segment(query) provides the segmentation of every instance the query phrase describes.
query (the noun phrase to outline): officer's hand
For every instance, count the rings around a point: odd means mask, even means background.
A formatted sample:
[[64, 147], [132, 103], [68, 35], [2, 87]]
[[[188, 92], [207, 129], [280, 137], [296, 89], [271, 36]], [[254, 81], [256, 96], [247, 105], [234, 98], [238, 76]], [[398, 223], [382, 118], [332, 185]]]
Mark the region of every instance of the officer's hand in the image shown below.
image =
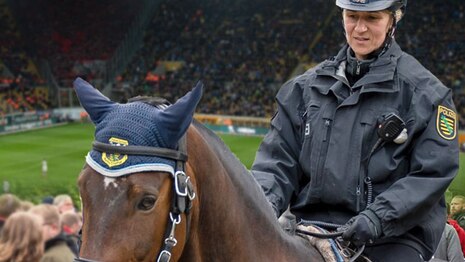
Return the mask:
[[344, 230], [342, 237], [344, 240], [352, 242], [356, 246], [361, 246], [368, 242], [368, 243], [372, 243], [381, 236], [382, 232], [381, 224], [379, 219], [373, 211], [367, 209], [356, 216], [350, 219], [340, 230]]

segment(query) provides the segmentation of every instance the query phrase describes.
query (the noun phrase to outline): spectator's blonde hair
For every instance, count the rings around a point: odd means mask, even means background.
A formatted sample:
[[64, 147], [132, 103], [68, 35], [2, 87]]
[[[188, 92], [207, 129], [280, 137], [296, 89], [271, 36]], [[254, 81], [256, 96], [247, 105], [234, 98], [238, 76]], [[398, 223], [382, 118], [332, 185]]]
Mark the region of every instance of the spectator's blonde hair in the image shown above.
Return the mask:
[[66, 212], [62, 214], [61, 213], [61, 218], [62, 224], [63, 226], [67, 226], [69, 227], [75, 224], [77, 224], [81, 222], [81, 218], [80, 217], [77, 213], [71, 212]]
[[60, 194], [62, 195], [58, 195], [54, 198], [53, 203], [53, 205], [59, 206], [59, 205], [68, 200], [72, 202], [73, 202], [71, 197], [69, 195], [65, 194]]
[[453, 199], [460, 199], [464, 205], [465, 203], [465, 196], [461, 195], [457, 195], [452, 198]]
[[44, 252], [44, 244], [42, 224], [42, 220], [39, 216], [23, 211], [18, 211], [10, 216], [6, 221], [0, 236], [0, 262], [21, 261], [39, 261]]
[[52, 205], [46, 204], [42, 204], [35, 206], [30, 209], [29, 212], [36, 214], [42, 217], [44, 221], [44, 224], [58, 226], [56, 227], [61, 228], [61, 222], [59, 213], [57, 207]]
[[21, 204], [19, 210], [23, 211], [27, 211], [35, 205], [32, 202], [28, 201], [21, 201]]
[[394, 14], [394, 18], [396, 19], [396, 23], [398, 23], [402, 18], [404, 13], [403, 12], [401, 9], [399, 9], [395, 11]]
[[19, 210], [21, 204], [21, 200], [16, 196], [12, 194], [2, 194], [4, 195], [0, 195], [0, 217], [5, 219], [7, 218], [13, 213], [18, 210]]

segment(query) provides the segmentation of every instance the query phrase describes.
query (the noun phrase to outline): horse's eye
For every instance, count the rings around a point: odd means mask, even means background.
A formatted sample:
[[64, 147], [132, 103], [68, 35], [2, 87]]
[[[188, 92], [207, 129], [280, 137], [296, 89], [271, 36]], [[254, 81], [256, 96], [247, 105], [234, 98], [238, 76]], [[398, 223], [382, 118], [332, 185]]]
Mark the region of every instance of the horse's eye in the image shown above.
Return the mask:
[[156, 201], [156, 198], [152, 196], [145, 196], [139, 203], [138, 205], [138, 209], [145, 211], [150, 210], [154, 205]]

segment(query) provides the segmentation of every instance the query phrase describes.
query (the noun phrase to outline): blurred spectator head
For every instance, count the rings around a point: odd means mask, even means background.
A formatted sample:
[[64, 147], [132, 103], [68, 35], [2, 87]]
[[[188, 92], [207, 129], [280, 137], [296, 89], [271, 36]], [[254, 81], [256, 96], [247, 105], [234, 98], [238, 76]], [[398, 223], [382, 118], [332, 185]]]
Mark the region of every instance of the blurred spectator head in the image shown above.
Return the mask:
[[60, 214], [63, 213], [71, 211], [75, 212], [75, 209], [72, 198], [68, 195], [66, 194], [63, 194], [59, 195], [54, 198], [53, 205], [55, 205], [57, 207]]
[[79, 214], [74, 212], [66, 212], [62, 214], [61, 213], [61, 218], [63, 230], [66, 234], [71, 235], [77, 235], [82, 225], [82, 220]]
[[6, 221], [3, 229], [0, 235], [0, 261], [39, 261], [44, 252], [44, 241], [42, 231], [42, 218], [34, 214], [22, 211], [18, 211], [10, 216]]
[[457, 195], [453, 197], [450, 204], [450, 211], [451, 215], [455, 215], [457, 214], [464, 213], [465, 211], [465, 196], [459, 195]]
[[21, 200], [20, 210], [23, 211], [27, 211], [35, 205], [32, 202], [23, 200], [22, 202]]
[[19, 210], [21, 204], [21, 200], [16, 196], [12, 194], [7, 193], [0, 196], [0, 221], [4, 221], [13, 213], [18, 210]]
[[53, 204], [54, 199], [53, 196], [46, 196], [42, 199], [42, 203], [45, 204]]
[[60, 215], [56, 206], [52, 205], [45, 204], [41, 204], [30, 208], [29, 212], [36, 214], [42, 217], [43, 221], [43, 228], [44, 240], [46, 241], [55, 237], [60, 234], [62, 229], [61, 226]]

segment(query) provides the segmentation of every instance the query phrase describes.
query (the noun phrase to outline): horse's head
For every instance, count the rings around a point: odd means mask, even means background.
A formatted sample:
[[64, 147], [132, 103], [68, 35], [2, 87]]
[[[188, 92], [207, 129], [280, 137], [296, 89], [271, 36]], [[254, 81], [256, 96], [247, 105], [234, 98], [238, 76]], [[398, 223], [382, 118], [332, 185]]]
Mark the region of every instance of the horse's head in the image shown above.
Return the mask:
[[79, 261], [152, 261], [159, 257], [160, 261], [165, 261], [172, 254], [176, 257], [182, 244], [176, 246], [176, 241], [183, 242], [187, 223], [189, 207], [194, 197], [192, 184], [183, 171], [187, 157], [184, 152], [182, 139], [192, 120], [194, 111], [202, 92], [202, 85], [198, 84], [193, 90], [172, 105], [162, 104], [153, 105], [150, 99], [137, 99], [131, 103], [121, 104], [111, 101], [88, 83], [79, 78], [74, 83], [74, 87], [80, 101], [96, 127], [93, 148], [86, 157], [86, 165], [79, 176], [79, 186], [82, 199], [84, 222], [82, 230], [82, 243]]

